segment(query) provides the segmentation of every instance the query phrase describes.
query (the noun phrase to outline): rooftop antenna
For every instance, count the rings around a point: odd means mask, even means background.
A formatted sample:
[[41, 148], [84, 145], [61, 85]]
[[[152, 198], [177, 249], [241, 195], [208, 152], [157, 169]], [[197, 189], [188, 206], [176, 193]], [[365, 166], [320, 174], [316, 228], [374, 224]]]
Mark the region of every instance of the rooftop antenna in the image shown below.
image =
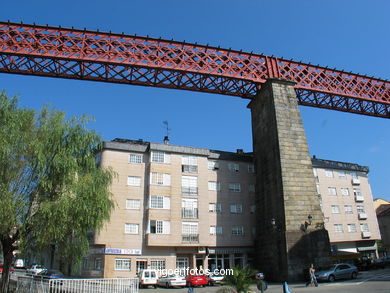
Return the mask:
[[163, 121], [164, 126], [166, 131], [166, 136], [164, 138], [164, 144], [168, 144], [169, 142], [169, 138], [170, 130], [168, 121]]

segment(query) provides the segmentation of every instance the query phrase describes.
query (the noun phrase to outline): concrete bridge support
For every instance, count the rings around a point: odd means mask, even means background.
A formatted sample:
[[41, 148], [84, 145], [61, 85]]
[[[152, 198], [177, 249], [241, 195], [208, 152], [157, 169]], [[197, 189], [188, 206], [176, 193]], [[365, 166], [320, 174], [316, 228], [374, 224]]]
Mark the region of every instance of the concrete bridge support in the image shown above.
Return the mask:
[[277, 281], [291, 281], [302, 280], [311, 263], [319, 265], [329, 262], [330, 248], [328, 233], [323, 227], [324, 218], [321, 210], [305, 134], [298, 106], [293, 82], [276, 79], [270, 79], [262, 87], [257, 96], [248, 106], [251, 110], [252, 116], [253, 145], [257, 175], [256, 183], [257, 219], [256, 261], [258, 269], [262, 270], [270, 279]]

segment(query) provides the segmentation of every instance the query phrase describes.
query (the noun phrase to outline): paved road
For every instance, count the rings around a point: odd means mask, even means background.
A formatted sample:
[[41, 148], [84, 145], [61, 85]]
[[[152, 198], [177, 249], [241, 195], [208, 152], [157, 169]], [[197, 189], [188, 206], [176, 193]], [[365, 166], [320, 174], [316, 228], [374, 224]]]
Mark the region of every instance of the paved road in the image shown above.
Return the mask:
[[[293, 293], [347, 293], [390, 293], [390, 268], [388, 268], [384, 270], [366, 271], [360, 272], [358, 278], [354, 280], [337, 281], [332, 283], [320, 283], [318, 287], [306, 287], [304, 283], [294, 284], [288, 284]], [[186, 288], [178, 288], [170, 289], [162, 288], [154, 289], [140, 289], [140, 293], [187, 293], [188, 289]], [[265, 293], [283, 293], [283, 289], [282, 284], [270, 284]], [[216, 293], [221, 287], [217, 286], [215, 287], [195, 288], [194, 293]], [[257, 289], [255, 292], [259, 292]]]

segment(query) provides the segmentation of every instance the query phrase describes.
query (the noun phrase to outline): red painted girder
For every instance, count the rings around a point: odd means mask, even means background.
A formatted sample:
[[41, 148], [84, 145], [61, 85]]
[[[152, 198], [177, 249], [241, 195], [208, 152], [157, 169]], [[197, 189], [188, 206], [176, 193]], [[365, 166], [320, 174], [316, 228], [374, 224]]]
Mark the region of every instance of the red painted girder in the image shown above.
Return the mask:
[[300, 104], [390, 118], [390, 82], [388, 81], [278, 58], [193, 44], [157, 39], [91, 31], [0, 22], [0, 72], [29, 74], [125, 83], [184, 89], [240, 96], [246, 98], [252, 98], [264, 82], [269, 78], [280, 78], [294, 81]]

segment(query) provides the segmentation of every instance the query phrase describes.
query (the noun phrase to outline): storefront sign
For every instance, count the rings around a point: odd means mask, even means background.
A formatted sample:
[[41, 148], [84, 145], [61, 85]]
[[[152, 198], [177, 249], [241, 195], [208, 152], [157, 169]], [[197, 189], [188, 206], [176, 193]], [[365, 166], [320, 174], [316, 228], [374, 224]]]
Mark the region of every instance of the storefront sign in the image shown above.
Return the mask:
[[130, 255], [140, 255], [142, 254], [142, 250], [140, 249], [129, 249], [111, 248], [105, 248], [104, 250], [104, 254], [113, 254]]

